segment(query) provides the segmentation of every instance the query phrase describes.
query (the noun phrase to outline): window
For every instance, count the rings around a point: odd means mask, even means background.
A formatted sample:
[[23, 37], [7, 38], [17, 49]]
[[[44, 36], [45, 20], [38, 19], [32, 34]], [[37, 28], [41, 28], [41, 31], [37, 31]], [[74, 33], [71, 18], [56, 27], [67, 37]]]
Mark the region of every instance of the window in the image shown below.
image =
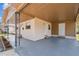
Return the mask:
[[26, 29], [30, 29], [32, 27], [30, 25], [26, 25]]
[[22, 30], [24, 30], [24, 27], [22, 27]]
[[17, 28], [18, 30], [18, 27]]
[[50, 25], [48, 25], [48, 30], [50, 30]]

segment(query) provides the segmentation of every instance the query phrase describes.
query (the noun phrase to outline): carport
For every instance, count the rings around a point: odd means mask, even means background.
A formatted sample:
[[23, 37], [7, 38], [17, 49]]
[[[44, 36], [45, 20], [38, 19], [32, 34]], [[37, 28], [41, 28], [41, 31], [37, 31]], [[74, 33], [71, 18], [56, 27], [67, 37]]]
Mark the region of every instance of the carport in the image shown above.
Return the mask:
[[[25, 21], [29, 19], [31, 19], [35, 17], [37, 17], [43, 20], [50, 22], [52, 25], [52, 30], [51, 31], [53, 36], [63, 36], [63, 37], [75, 39], [76, 29], [76, 20], [78, 13], [78, 6], [79, 8], [78, 4], [39, 4], [41, 3], [37, 4], [27, 3], [29, 4], [26, 4], [19, 10], [20, 11], [15, 13], [15, 19], [18, 20], [14, 23], [18, 23], [18, 24]], [[22, 27], [20, 25], [17, 26]], [[21, 29], [20, 27], [19, 30]], [[21, 32], [20, 30], [19, 32]]]
[[[79, 55], [78, 52], [79, 47], [77, 45], [76, 47], [77, 40], [76, 42], [75, 36], [77, 31], [76, 30], [77, 26], [76, 28], [76, 21], [78, 14], [78, 12], [79, 4], [55, 4], [57, 3], [53, 4], [54, 3], [50, 4], [47, 3], [47, 4], [42, 3], [44, 4], [38, 3], [40, 4], [27, 3], [29, 4], [24, 4], [23, 8], [22, 6], [21, 9], [16, 12], [15, 13], [15, 34], [16, 32], [15, 39], [15, 44], [17, 48], [16, 47], [16, 52], [21, 55]], [[26, 39], [25, 38], [21, 38], [20, 34], [21, 35], [20, 31], [21, 33], [21, 27], [20, 23], [33, 18], [36, 17], [51, 23], [52, 24], [52, 28], [51, 33], [52, 31], [52, 37], [50, 37], [40, 40], [34, 42]], [[17, 32], [17, 25], [18, 27], [19, 30]]]
[[[27, 15], [31, 17], [32, 18], [37, 17], [43, 20], [45, 20], [52, 23], [52, 31], [53, 35], [59, 35], [59, 31], [58, 28], [59, 30], [58, 26], [59, 28], [59, 23], [65, 23], [65, 33], [60, 34], [60, 35], [64, 34], [62, 35], [69, 36], [73, 36], [71, 37], [75, 36], [75, 27], [76, 19], [78, 12], [77, 14], [78, 10], [78, 4], [27, 4], [27, 6], [23, 8], [24, 9], [20, 11], [20, 15], [22, 13], [25, 15]], [[25, 21], [27, 20], [23, 19], [25, 20], [20, 19], [20, 22]], [[29, 19], [28, 16], [27, 18]], [[71, 29], [73, 30], [70, 30]]]

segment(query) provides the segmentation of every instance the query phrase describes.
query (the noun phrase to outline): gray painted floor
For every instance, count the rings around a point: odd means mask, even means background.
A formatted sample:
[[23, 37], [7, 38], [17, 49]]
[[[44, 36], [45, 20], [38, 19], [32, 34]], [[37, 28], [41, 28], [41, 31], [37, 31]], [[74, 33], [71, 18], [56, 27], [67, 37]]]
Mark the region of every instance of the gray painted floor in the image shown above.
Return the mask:
[[69, 39], [61, 38], [50, 37], [50, 38], [37, 41], [36, 42], [25, 39], [21, 39], [21, 46], [15, 49], [15, 50], [19, 55], [24, 56], [79, 56], [79, 42], [77, 42], [77, 41], [73, 39]]

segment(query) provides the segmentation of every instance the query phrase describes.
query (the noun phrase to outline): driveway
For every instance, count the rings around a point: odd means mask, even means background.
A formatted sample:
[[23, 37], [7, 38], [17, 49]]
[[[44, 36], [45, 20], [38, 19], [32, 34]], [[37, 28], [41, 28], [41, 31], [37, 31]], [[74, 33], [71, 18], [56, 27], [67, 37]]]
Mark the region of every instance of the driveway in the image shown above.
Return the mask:
[[61, 38], [51, 37], [50, 38], [39, 40], [34, 42], [34, 41], [29, 40], [25, 39], [21, 39], [21, 46], [15, 49], [15, 50], [19, 55], [24, 56], [79, 56], [79, 42], [78, 42], [74, 39]]

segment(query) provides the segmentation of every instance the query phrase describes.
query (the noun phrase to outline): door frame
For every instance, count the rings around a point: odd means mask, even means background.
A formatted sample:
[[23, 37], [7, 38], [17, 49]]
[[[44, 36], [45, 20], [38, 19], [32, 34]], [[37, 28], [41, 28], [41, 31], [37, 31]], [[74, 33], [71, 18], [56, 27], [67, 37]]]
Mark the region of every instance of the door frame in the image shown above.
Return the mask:
[[[65, 36], [65, 23], [59, 23], [58, 28], [58, 35], [61, 36]], [[63, 29], [62, 30], [62, 28], [63, 28]]]

